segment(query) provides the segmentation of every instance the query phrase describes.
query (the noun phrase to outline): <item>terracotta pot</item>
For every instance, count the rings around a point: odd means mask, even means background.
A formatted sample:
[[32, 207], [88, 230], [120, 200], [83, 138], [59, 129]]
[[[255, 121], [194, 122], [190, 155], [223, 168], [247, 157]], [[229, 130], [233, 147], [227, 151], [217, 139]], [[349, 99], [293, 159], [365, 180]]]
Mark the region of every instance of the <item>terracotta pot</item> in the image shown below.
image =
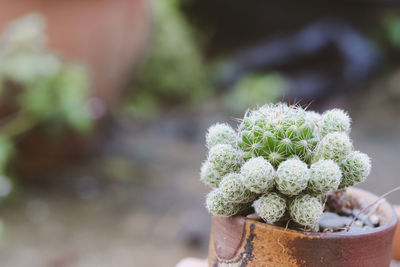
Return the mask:
[[[226, 217], [213, 217], [209, 251], [209, 266], [316, 266], [369, 266], [378, 267], [389, 266], [391, 258], [392, 240], [397, 222], [396, 214], [388, 202], [382, 202], [377, 210], [384, 220], [384, 225], [373, 229], [360, 232], [312, 233], [282, 228], [239, 216], [230, 218]], [[359, 189], [348, 189], [349, 194], [354, 198], [361, 199], [366, 203], [371, 203], [378, 198], [374, 195]]]
[[[117, 103], [123, 90], [133, 74], [134, 65], [138, 61], [147, 40], [149, 29], [149, 16], [147, 0], [20, 0], [16, 1], [2, 1], [0, 11], [0, 33], [6, 27], [9, 22], [32, 12], [43, 15], [47, 23], [48, 44], [50, 49], [58, 52], [62, 57], [82, 62], [88, 66], [92, 84], [91, 88], [93, 96], [98, 97], [94, 102], [100, 116], [104, 118], [109, 108]], [[99, 143], [95, 141], [100, 139], [98, 133], [82, 138], [69, 131], [62, 136], [51, 136], [45, 135], [36, 130], [24, 136], [18, 146], [20, 154], [16, 166], [19, 177], [43, 177], [43, 174], [57, 170], [66, 163], [92, 153]], [[104, 120], [96, 125], [98, 130], [104, 124]], [[7, 114], [7, 109], [2, 106], [0, 110]]]
[[103, 100], [109, 105], [114, 104], [120, 95], [121, 91], [132, 74], [132, 68], [140, 55], [146, 41], [150, 24], [149, 20], [147, 0], [23, 0], [16, 1], [2, 1], [0, 11], [0, 32], [4, 29], [10, 21], [32, 12], [42, 14], [47, 22], [47, 29], [49, 47], [59, 52], [63, 56], [86, 63], [90, 69], [93, 86], [93, 94]]

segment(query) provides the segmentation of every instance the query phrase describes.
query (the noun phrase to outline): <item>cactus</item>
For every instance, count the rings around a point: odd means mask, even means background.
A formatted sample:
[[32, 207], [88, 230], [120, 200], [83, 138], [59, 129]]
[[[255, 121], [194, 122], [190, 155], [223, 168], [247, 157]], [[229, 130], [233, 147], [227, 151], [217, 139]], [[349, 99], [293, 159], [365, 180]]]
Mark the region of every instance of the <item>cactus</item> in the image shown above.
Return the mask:
[[248, 111], [239, 127], [239, 146], [245, 153], [245, 159], [262, 156], [269, 160], [272, 165], [276, 167], [291, 155], [298, 155], [302, 160], [309, 161], [312, 151], [315, 146], [317, 141], [317, 137], [315, 129], [316, 124], [310, 120], [306, 120], [306, 116], [307, 112], [301, 108], [296, 106], [289, 106], [281, 103], [276, 105], [265, 105], [258, 110]]
[[275, 172], [273, 167], [268, 161], [261, 157], [256, 157], [258, 158], [253, 158], [249, 160], [242, 166], [241, 170], [241, 174], [243, 179], [243, 183], [246, 188], [251, 191], [258, 194], [266, 193], [271, 190], [274, 186], [274, 176]]
[[324, 136], [328, 134], [328, 133], [339, 132], [343, 132], [347, 134], [351, 133], [350, 132], [351, 126], [351, 120], [347, 113], [342, 110], [338, 109], [334, 109], [327, 111], [322, 114], [321, 123], [320, 122], [321, 132], [322, 136]]
[[339, 187], [342, 188], [352, 186], [357, 183], [365, 181], [366, 177], [369, 175], [371, 168], [370, 158], [365, 154], [358, 151], [353, 151], [343, 160], [341, 164], [341, 168], [343, 173], [343, 177]]
[[256, 212], [264, 221], [272, 223], [279, 221], [283, 216], [285, 213], [287, 207], [286, 204], [286, 200], [282, 197], [276, 193], [271, 192], [273, 193], [266, 194], [260, 197], [259, 199], [254, 202], [254, 208]]
[[[229, 125], [219, 123], [210, 127], [206, 136], [206, 141], [209, 152], [207, 161], [202, 165], [200, 175], [203, 182], [215, 189], [207, 196], [207, 207], [213, 215], [233, 216], [249, 207], [252, 201], [256, 212], [267, 222], [272, 223], [283, 219], [286, 212], [298, 224], [307, 230], [317, 231], [320, 218], [322, 214], [326, 194], [364, 181], [370, 172], [371, 166], [369, 157], [365, 154], [353, 150], [352, 142], [349, 136], [351, 125], [351, 120], [347, 113], [338, 109], [327, 111], [321, 115], [317, 112], [307, 111], [301, 107], [280, 103], [265, 105], [256, 109], [247, 111], [239, 124], [237, 134]], [[286, 198], [292, 200], [287, 207]]]
[[308, 181], [310, 176], [307, 164], [298, 159], [294, 158], [293, 159], [289, 159], [281, 163], [278, 168], [277, 173], [275, 180], [277, 188], [280, 192], [284, 194], [289, 196], [293, 196], [297, 195], [304, 190], [307, 186]]
[[233, 129], [227, 124], [221, 123], [217, 123], [210, 127], [206, 135], [206, 143], [208, 148], [210, 148], [218, 144], [227, 144], [231, 145], [234, 147], [238, 146], [237, 145], [237, 135]]
[[311, 165], [310, 172], [310, 178], [308, 182], [308, 188], [312, 193], [321, 194], [328, 193], [337, 189], [341, 181], [342, 173], [339, 166], [334, 161], [330, 160], [319, 160], [319, 161]]
[[230, 202], [230, 201], [226, 199], [220, 189], [215, 189], [209, 193], [206, 198], [206, 206], [209, 212], [214, 215], [217, 216], [231, 216], [235, 215], [245, 208], [246, 206], [245, 204], [237, 203]]
[[200, 172], [200, 178], [202, 182], [209, 186], [213, 188], [218, 188], [219, 186], [220, 180], [221, 182], [222, 177], [218, 171], [214, 168], [214, 166], [207, 161], [205, 161], [202, 165]]
[[212, 147], [209, 152], [209, 156], [208, 161], [213, 167], [217, 171], [222, 175], [239, 170], [242, 163], [242, 153], [236, 149], [232, 146], [227, 144], [219, 144]]
[[308, 230], [317, 231], [318, 229], [318, 225], [319, 221], [322, 216], [323, 212], [323, 208], [319, 198], [311, 196], [306, 194], [301, 196], [296, 197], [290, 204], [289, 208], [292, 219], [297, 223], [303, 226]]
[[225, 176], [224, 176], [220, 184], [219, 188], [225, 198], [234, 203], [247, 203], [251, 202], [255, 199], [256, 195], [245, 187], [243, 183], [243, 179], [241, 175], [236, 173], [232, 173]]
[[349, 154], [352, 149], [352, 144], [349, 136], [344, 133], [340, 132], [328, 133], [320, 142], [319, 142], [314, 155], [314, 161], [321, 159], [331, 159], [337, 162], [339, 162], [345, 158]]

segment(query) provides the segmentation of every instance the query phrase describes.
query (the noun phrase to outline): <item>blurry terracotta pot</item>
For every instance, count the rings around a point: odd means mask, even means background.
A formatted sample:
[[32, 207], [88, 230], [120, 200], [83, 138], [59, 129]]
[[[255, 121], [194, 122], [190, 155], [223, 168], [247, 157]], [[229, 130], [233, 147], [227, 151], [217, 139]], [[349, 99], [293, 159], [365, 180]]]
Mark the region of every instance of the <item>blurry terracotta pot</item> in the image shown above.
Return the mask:
[[[209, 266], [316, 266], [374, 266], [390, 266], [392, 240], [397, 222], [396, 214], [389, 203], [385, 202], [378, 206], [377, 211], [384, 221], [384, 225], [374, 229], [361, 232], [313, 233], [286, 229], [238, 216], [232, 218], [224, 217], [213, 217], [209, 251]], [[357, 199], [361, 199], [366, 203], [371, 203], [378, 198], [374, 195], [359, 189], [348, 189], [349, 193]]]
[[[92, 94], [97, 99], [92, 102], [97, 104], [101, 116], [106, 115], [109, 108], [117, 103], [122, 91], [132, 76], [133, 68], [140, 56], [147, 39], [149, 25], [148, 0], [19, 0], [17, 1], [2, 1], [0, 7], [0, 33], [6, 27], [9, 22], [32, 12], [38, 13], [44, 16], [47, 23], [48, 42], [50, 49], [59, 52], [62, 57], [82, 62], [89, 68], [90, 74]], [[54, 136], [42, 135], [41, 131], [36, 130], [24, 136], [18, 146], [20, 152], [16, 167], [20, 176], [43, 177], [42, 174], [53, 170], [57, 170], [68, 161], [76, 160], [78, 156], [86, 155], [97, 147], [98, 135], [81, 138], [71, 132], [67, 132], [62, 136]]]
[[80, 61], [87, 64], [91, 72], [91, 78], [93, 85], [93, 94], [103, 100], [109, 105], [114, 104], [120, 95], [121, 91], [132, 73], [133, 66], [138, 59], [146, 41], [148, 33], [149, 20], [147, 0], [19, 0], [17, 1], [2, 1], [0, 5], [0, 32], [4, 29], [10, 21], [32, 12], [42, 14], [46, 19], [49, 46], [67, 58]]

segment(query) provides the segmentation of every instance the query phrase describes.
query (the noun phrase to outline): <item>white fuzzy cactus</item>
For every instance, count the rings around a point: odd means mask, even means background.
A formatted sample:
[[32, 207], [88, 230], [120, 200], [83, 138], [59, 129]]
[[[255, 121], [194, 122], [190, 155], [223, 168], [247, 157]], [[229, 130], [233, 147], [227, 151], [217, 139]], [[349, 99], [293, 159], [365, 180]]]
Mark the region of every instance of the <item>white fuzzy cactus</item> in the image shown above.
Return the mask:
[[343, 132], [347, 134], [349, 134], [351, 129], [351, 120], [347, 113], [347, 112], [344, 111], [340, 109], [333, 109], [327, 111], [322, 114], [322, 117], [320, 122], [321, 132], [322, 136], [324, 136], [328, 134], [328, 133], [337, 132]]
[[247, 203], [252, 201], [255, 199], [256, 195], [245, 187], [243, 183], [243, 179], [241, 175], [236, 173], [232, 173], [225, 176], [224, 176], [220, 183], [219, 188], [220, 192], [221, 191], [225, 198], [232, 202], [237, 203]]
[[253, 192], [258, 194], [262, 194], [267, 192], [271, 190], [274, 186], [274, 176], [275, 172], [273, 167], [268, 161], [261, 157], [256, 157], [258, 158], [253, 158], [249, 160], [242, 166], [240, 174], [242, 175], [243, 181], [244, 186], [249, 190]]
[[[292, 219], [309, 230], [316, 231], [322, 212], [322, 204], [326, 194], [355, 184], [364, 181], [369, 174], [371, 166], [369, 157], [361, 152], [353, 152], [353, 146], [349, 135], [351, 127], [351, 120], [347, 113], [338, 109], [327, 111], [322, 115], [316, 112], [306, 110], [299, 106], [280, 103], [265, 105], [257, 109], [247, 111], [238, 128], [238, 134], [227, 124], [217, 123], [209, 128], [206, 138], [209, 153], [207, 161], [203, 163], [200, 174], [202, 182], [216, 189], [207, 197], [207, 207], [212, 214], [219, 215], [231, 216], [241, 211], [255, 200], [254, 205], [257, 212], [266, 222], [274, 222], [280, 219], [287, 210]], [[292, 199], [291, 204], [286, 208], [286, 197]]]
[[307, 186], [309, 178], [309, 172], [308, 168], [306, 164], [300, 160], [295, 158], [286, 160], [279, 165], [275, 179], [276, 185], [278, 190], [282, 193], [289, 196], [294, 196], [298, 194], [304, 190]]
[[206, 143], [208, 148], [210, 148], [218, 144], [227, 144], [231, 145], [234, 147], [238, 146], [237, 145], [237, 140], [238, 138], [236, 133], [232, 128], [232, 127], [225, 123], [217, 123], [209, 127], [208, 131], [206, 135]]
[[272, 223], [279, 221], [283, 216], [285, 213], [287, 207], [286, 204], [286, 199], [279, 195], [280, 194], [274, 193], [272, 192], [261, 196], [258, 200], [255, 201], [253, 205], [256, 213], [261, 217], [264, 221]]
[[238, 150], [231, 145], [227, 144], [219, 144], [214, 146], [210, 149], [209, 154], [208, 160], [210, 164], [212, 164], [213, 168], [219, 172], [222, 175], [239, 170], [243, 160], [241, 151]]
[[321, 159], [331, 159], [335, 161], [335, 162], [339, 162], [345, 158], [349, 154], [352, 149], [352, 143], [348, 135], [344, 133], [340, 132], [328, 133], [320, 142], [319, 142], [314, 155], [314, 161]]
[[226, 199], [220, 189], [215, 189], [209, 193], [206, 198], [206, 206], [209, 212], [214, 215], [217, 216], [231, 216], [235, 215], [245, 208], [247, 206], [243, 204], [233, 203]]
[[308, 188], [312, 193], [319, 194], [324, 194], [333, 191], [337, 189], [341, 181], [342, 173], [339, 166], [334, 161], [330, 160], [319, 160], [319, 161], [311, 165], [310, 170], [310, 178], [308, 182]]
[[218, 188], [220, 182], [222, 178], [221, 174], [214, 168], [214, 166], [207, 161], [204, 161], [201, 167], [200, 174], [200, 180], [207, 185], [213, 188]]
[[290, 214], [293, 220], [299, 224], [305, 227], [305, 230], [318, 231], [318, 225], [319, 221], [322, 216], [323, 212], [323, 206], [318, 197], [314, 197], [306, 194], [306, 195], [299, 196], [292, 200], [289, 207]]
[[352, 151], [341, 163], [341, 167], [343, 175], [341, 183], [339, 187], [344, 188], [365, 181], [366, 177], [370, 174], [371, 166], [370, 160], [369, 156], [365, 154], [358, 151]]

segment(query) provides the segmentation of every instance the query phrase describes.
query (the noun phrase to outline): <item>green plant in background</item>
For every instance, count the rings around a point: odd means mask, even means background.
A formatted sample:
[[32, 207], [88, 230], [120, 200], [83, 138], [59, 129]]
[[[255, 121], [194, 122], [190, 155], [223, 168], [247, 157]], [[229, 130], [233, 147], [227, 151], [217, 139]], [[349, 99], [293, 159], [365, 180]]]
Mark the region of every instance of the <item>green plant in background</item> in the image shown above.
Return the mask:
[[354, 150], [349, 136], [351, 119], [346, 112], [336, 109], [327, 111], [321, 115], [315, 112], [306, 110], [299, 106], [289, 106], [282, 103], [265, 105], [257, 109], [247, 111], [239, 126], [235, 137], [233, 129], [226, 124], [217, 124], [210, 127], [206, 139], [209, 150], [208, 158], [203, 164], [200, 176], [202, 181], [214, 188], [212, 192], [207, 196], [207, 208], [211, 214], [221, 216], [231, 216], [244, 211], [253, 205], [259, 216], [269, 223], [291, 219], [306, 230], [317, 231], [319, 221], [323, 213], [323, 202], [326, 194], [364, 181], [369, 174], [371, 168], [370, 159], [366, 154]]
[[396, 14], [388, 14], [384, 17], [383, 24], [387, 36], [391, 45], [398, 47], [400, 47], [400, 15]]
[[205, 99], [212, 91], [207, 79], [207, 70], [198, 46], [190, 27], [179, 10], [179, 1], [175, 0], [168, 0], [162, 1], [152, 0], [151, 4], [154, 19], [152, 39], [148, 54], [145, 59], [144, 64], [138, 73], [133, 95], [129, 105], [129, 109], [134, 116], [138, 117], [149, 116], [157, 114], [159, 107], [168, 103], [172, 104], [189, 102], [193, 105]]
[[[5, 186], [6, 173], [7, 165], [14, 153], [14, 148], [18, 137], [38, 125], [43, 125], [47, 127], [67, 125], [80, 132], [86, 132], [91, 128], [92, 122], [87, 103], [89, 90], [88, 76], [84, 67], [79, 64], [65, 61], [56, 54], [47, 50], [46, 45], [45, 23], [40, 15], [31, 14], [11, 23], [0, 37], [0, 90], [2, 103], [0, 107], [5, 115], [0, 121], [0, 187]], [[0, 188], [0, 198], [6, 195], [1, 193], [7, 191]]]
[[265, 105], [265, 101], [274, 102], [287, 92], [289, 84], [287, 80], [281, 75], [277, 73], [270, 73], [268, 74], [250, 74], [241, 78], [227, 95], [224, 99], [224, 102], [229, 111], [236, 115], [239, 114], [249, 106]]

